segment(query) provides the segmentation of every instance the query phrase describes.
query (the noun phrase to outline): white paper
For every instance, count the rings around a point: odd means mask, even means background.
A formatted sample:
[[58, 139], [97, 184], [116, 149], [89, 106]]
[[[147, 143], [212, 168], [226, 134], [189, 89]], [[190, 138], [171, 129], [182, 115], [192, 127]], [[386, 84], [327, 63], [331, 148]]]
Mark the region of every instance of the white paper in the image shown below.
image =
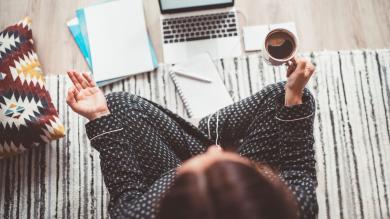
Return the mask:
[[259, 26], [256, 26], [244, 27], [243, 31], [244, 35], [244, 39], [245, 49], [247, 51], [254, 51], [261, 50], [263, 49], [263, 45], [265, 38], [269, 31], [269, 26], [267, 25], [263, 25]]
[[149, 46], [143, 6], [142, 0], [118, 0], [89, 7], [84, 9], [90, 47], [94, 77], [97, 82], [125, 76], [133, 75], [139, 73], [150, 71], [154, 69]]

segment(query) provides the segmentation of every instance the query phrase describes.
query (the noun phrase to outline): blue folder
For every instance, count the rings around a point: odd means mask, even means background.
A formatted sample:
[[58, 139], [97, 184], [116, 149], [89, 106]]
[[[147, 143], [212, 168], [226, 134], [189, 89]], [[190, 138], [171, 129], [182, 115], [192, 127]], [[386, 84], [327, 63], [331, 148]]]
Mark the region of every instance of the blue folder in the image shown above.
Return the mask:
[[87, 42], [85, 41], [83, 36], [81, 30], [78, 19], [76, 18], [73, 19], [71, 23], [68, 23], [68, 27], [70, 31], [73, 36], [75, 41], [79, 48], [87, 63], [90, 70], [92, 71], [92, 61], [90, 55], [89, 47], [87, 47]]

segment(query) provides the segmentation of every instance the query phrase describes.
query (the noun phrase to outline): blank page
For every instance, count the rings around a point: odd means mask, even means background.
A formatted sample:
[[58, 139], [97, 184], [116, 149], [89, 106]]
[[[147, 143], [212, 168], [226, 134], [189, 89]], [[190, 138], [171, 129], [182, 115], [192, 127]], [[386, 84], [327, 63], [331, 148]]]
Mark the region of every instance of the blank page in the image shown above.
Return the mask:
[[153, 70], [153, 64], [149, 46], [148, 37], [146, 27], [142, 0], [117, 0], [89, 7], [84, 9], [90, 47], [94, 77], [97, 82], [106, 80]]

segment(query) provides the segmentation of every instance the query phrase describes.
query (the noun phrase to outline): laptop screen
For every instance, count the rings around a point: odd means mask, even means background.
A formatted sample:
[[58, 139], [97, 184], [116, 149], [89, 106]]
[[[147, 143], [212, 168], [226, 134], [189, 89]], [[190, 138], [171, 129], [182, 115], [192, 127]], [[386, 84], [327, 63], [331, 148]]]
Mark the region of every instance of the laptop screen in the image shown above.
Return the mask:
[[235, 5], [234, 4], [234, 0], [159, 0], [161, 12], [164, 13], [175, 13], [189, 11], [218, 8], [226, 7]]

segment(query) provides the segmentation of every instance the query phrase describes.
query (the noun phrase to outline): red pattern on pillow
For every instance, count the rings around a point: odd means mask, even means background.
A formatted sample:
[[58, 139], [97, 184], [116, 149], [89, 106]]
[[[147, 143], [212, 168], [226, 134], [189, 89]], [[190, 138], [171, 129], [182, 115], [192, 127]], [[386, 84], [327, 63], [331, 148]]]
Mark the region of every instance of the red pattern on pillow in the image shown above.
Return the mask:
[[64, 136], [64, 127], [58, 118], [58, 114], [51, 100], [50, 95], [45, 87], [45, 81], [37, 55], [34, 51], [31, 26], [31, 21], [28, 17], [16, 24], [8, 27], [4, 31], [0, 32], [0, 158], [20, 153], [34, 146], [42, 145]]

